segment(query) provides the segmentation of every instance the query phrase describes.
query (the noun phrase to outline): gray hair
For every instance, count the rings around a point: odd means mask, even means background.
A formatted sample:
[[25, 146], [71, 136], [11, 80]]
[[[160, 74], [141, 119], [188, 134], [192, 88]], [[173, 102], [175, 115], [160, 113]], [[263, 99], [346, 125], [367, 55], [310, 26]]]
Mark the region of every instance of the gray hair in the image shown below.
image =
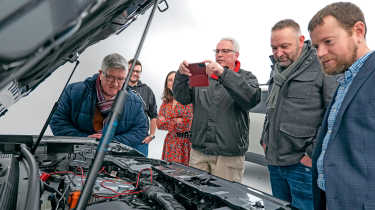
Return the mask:
[[221, 41], [228, 41], [232, 42], [233, 48], [235, 49], [232, 49], [236, 52], [239, 52], [240, 47], [238, 42], [233, 38], [229, 37], [225, 37], [220, 40]]
[[112, 53], [114, 54], [110, 54], [106, 56], [105, 56], [102, 62], [101, 70], [104, 72], [105, 72], [110, 68], [122, 69], [125, 71], [127, 71], [128, 67], [128, 63], [126, 59], [121, 55], [117, 53]]

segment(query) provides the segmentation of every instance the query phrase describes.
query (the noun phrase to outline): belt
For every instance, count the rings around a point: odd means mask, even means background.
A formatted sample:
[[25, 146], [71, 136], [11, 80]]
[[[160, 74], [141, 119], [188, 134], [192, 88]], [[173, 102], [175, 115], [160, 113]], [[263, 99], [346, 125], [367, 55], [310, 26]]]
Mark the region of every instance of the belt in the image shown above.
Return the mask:
[[186, 131], [188, 132], [176, 132], [176, 136], [175, 134], [176, 137], [185, 138], [191, 138], [191, 131]]

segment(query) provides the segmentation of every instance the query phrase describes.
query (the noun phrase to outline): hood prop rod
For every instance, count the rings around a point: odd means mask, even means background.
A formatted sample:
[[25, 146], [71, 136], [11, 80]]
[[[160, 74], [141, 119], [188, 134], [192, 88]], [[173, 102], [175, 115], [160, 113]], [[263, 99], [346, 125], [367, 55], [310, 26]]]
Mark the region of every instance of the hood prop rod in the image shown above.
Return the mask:
[[145, 38], [158, 4], [158, 0], [154, 0], [154, 4], [150, 15], [142, 36], [135, 55], [134, 60], [126, 78], [125, 82], [122, 88], [118, 94], [117, 94], [115, 102], [112, 108], [109, 122], [103, 130], [104, 132], [96, 151], [95, 158], [91, 166], [85, 183], [80, 197], [77, 205], [76, 210], [83, 210], [87, 207], [88, 200], [91, 196], [92, 190], [99, 171], [102, 165], [104, 158], [105, 152], [109, 144], [114, 136], [118, 123], [119, 116], [123, 115], [122, 114], [124, 105], [126, 101], [128, 94], [126, 89], [127, 87], [134, 68], [134, 65], [139, 56]]
[[[56, 110], [58, 106], [58, 103], [60, 100], [64, 91], [69, 83], [74, 73], [80, 62], [79, 63], [78, 56], [78, 52], [76, 55], [76, 63], [62, 91], [61, 92], [59, 97], [57, 101], [55, 102], [53, 107], [49, 114], [49, 115], [45, 123], [44, 124], [42, 129], [34, 146], [32, 147], [31, 152], [33, 154], [35, 154], [35, 152], [47, 128], [52, 118], [52, 117]], [[73, 59], [72, 61], [74, 62]]]

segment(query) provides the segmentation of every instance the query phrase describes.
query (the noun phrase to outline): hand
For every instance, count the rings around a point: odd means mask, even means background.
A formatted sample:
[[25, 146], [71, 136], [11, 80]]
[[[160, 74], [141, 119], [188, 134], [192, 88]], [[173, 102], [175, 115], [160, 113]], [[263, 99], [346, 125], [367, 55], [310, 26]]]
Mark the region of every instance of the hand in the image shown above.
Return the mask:
[[173, 117], [172, 119], [169, 119], [168, 127], [168, 131], [170, 132], [174, 130], [175, 130], [176, 126], [176, 121]]
[[191, 76], [193, 74], [191, 74], [189, 69], [188, 68], [189, 64], [188, 62], [184, 60], [180, 65], [179, 68], [179, 73], [187, 76]]
[[177, 124], [181, 124], [183, 122], [183, 118], [174, 118], [176, 123]]
[[87, 137], [93, 138], [100, 139], [102, 138], [102, 133], [94, 133], [96, 134], [92, 134]]
[[158, 116], [158, 120], [160, 121], [164, 121], [165, 119], [165, 117], [163, 116]]
[[146, 137], [142, 142], [144, 144], [149, 144], [154, 138], [154, 136], [150, 135]]
[[208, 60], [203, 61], [206, 63], [206, 74], [210, 76], [213, 74], [218, 75], [216, 76], [221, 76], [224, 71], [224, 68], [219, 64], [215, 62]]
[[305, 155], [304, 155], [300, 161], [300, 163], [306, 166], [311, 168], [312, 166], [312, 160], [309, 156]]

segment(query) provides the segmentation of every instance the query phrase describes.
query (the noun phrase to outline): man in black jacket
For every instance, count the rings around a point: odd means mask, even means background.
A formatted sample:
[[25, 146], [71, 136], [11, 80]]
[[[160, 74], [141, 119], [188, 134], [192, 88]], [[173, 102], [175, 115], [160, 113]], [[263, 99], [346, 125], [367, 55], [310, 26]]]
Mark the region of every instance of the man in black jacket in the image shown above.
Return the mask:
[[312, 48], [310, 41], [305, 41], [298, 24], [294, 21], [290, 19], [280, 21], [273, 26], [271, 33], [271, 44], [273, 57], [271, 57], [274, 62], [269, 85], [269, 96], [267, 100], [267, 107], [265, 124], [261, 139], [261, 143], [264, 148], [269, 167], [272, 191], [274, 196], [280, 199], [291, 202], [292, 206], [304, 210], [309, 210], [313, 209], [312, 197], [312, 185], [311, 160], [313, 147], [318, 129], [321, 123], [324, 113], [330, 102], [337, 85], [335, 77], [329, 77], [324, 74], [314, 48]]
[[185, 105], [192, 103], [194, 112], [192, 126], [192, 149], [190, 155], [190, 166], [198, 168], [209, 172], [217, 176], [234, 181], [241, 182], [244, 170], [244, 155], [248, 149], [249, 141], [249, 116], [248, 111], [260, 101], [260, 91], [256, 77], [251, 73], [240, 68], [240, 64], [237, 59], [239, 55], [239, 45], [233, 38], [223, 38], [217, 45], [214, 51], [216, 56], [216, 62], [206, 60], [206, 72], [209, 77], [209, 86], [205, 87], [189, 87], [189, 76], [191, 76], [190, 70], [188, 69], [189, 63], [185, 61], [181, 63], [175, 78], [173, 89], [173, 93], [176, 100]]
[[[140, 81], [140, 76], [142, 72], [142, 65], [140, 61], [136, 59], [134, 68], [128, 84], [128, 88], [133, 91], [137, 95], [138, 95], [143, 103], [144, 110], [149, 119], [149, 135], [142, 141], [141, 152], [148, 155], [148, 145], [155, 137], [156, 126], [157, 112], [157, 106], [154, 94], [150, 87]], [[131, 59], [128, 63], [130, 69], [135, 59]]]

